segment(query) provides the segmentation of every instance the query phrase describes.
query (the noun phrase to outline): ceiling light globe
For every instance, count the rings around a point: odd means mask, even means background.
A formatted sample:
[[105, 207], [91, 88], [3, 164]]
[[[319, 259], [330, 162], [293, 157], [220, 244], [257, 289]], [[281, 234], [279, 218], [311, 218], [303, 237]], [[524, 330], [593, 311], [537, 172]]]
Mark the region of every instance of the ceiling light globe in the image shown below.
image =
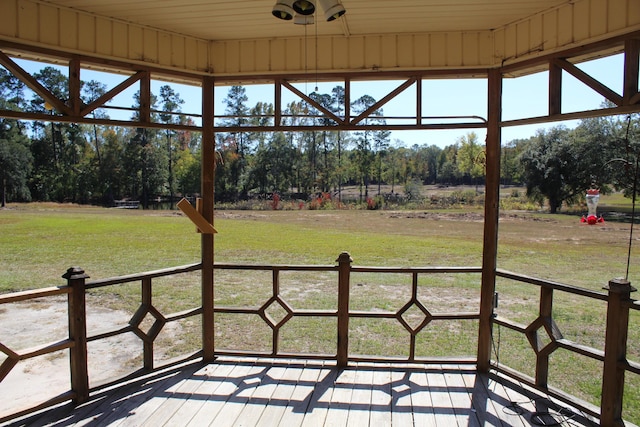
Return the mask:
[[340, 4], [336, 4], [331, 7], [325, 10], [325, 17], [326, 21], [332, 21], [339, 18], [345, 14], [346, 12], [345, 7]]
[[277, 18], [284, 20], [292, 20], [294, 15], [294, 11], [291, 5], [293, 0], [278, 0], [274, 6], [272, 10], [272, 14]]
[[307, 15], [312, 15], [315, 11], [315, 0], [294, 0], [292, 7], [298, 14], [306, 16]]

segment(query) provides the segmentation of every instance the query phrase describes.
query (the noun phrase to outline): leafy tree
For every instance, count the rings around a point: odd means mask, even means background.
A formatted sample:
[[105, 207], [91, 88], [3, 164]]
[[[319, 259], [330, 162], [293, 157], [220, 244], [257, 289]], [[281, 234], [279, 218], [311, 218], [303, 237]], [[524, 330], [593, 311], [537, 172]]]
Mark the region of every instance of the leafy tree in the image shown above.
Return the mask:
[[382, 172], [382, 168], [383, 160], [386, 156], [390, 143], [390, 136], [391, 132], [387, 130], [379, 130], [374, 132], [373, 137], [373, 149], [375, 154], [376, 160], [376, 177], [378, 186], [378, 190], [377, 194], [380, 195], [381, 194]]
[[575, 176], [577, 163], [575, 157], [576, 151], [572, 141], [569, 136], [570, 131], [565, 126], [557, 126], [548, 131], [539, 130], [537, 134], [531, 141], [522, 153], [520, 158], [524, 168], [524, 176], [527, 187], [527, 195], [542, 204], [543, 200], [547, 199], [551, 213], [556, 213], [564, 202], [573, 203], [579, 191], [585, 187], [583, 183], [578, 184]]
[[618, 190], [622, 190], [627, 197], [633, 197], [634, 180], [637, 188], [638, 168], [638, 161], [640, 154], [640, 115], [636, 114], [625, 116], [617, 116], [585, 119], [575, 128], [574, 132], [590, 149], [585, 149], [580, 154], [582, 172], [589, 173], [590, 180], [605, 193], [610, 190], [609, 185]]
[[[356, 151], [353, 157], [357, 170], [360, 189], [360, 202], [363, 202], [363, 196], [362, 189], [364, 186], [364, 199], [369, 198], [368, 191], [371, 169], [375, 159], [373, 146], [376, 140], [373, 130], [365, 130], [355, 132], [355, 136]], [[376, 103], [375, 99], [369, 95], [363, 95], [352, 103], [352, 108], [355, 114], [359, 114], [365, 111], [371, 107]], [[371, 113], [370, 116], [364, 119], [364, 124], [383, 123], [383, 119], [376, 119], [375, 116], [382, 116], [382, 111], [378, 110]], [[385, 137], [379, 137], [378, 140], [382, 141]]]
[[[182, 111], [180, 105], [184, 103], [184, 100], [180, 98], [179, 94], [169, 85], [163, 85], [160, 89], [160, 101], [162, 105], [162, 111], [159, 115], [161, 121], [166, 124], [178, 123], [179, 121], [174, 113]], [[176, 147], [174, 148], [173, 137], [176, 132], [170, 129], [166, 129], [164, 133], [165, 135], [167, 151], [168, 179], [169, 198], [170, 202], [170, 208], [173, 209], [175, 189], [174, 162]]]
[[195, 153], [188, 149], [178, 151], [175, 163], [175, 175], [177, 187], [177, 190], [184, 195], [200, 193], [201, 185], [201, 173], [200, 169], [201, 165], [200, 156], [200, 151], [195, 152]]
[[283, 132], [276, 132], [271, 134], [269, 142], [256, 151], [255, 160], [256, 166], [253, 170], [253, 173], [258, 176], [255, 180], [260, 182], [259, 192], [262, 194], [271, 193], [276, 193], [281, 194], [287, 192], [291, 186], [294, 178], [293, 171], [293, 164], [295, 149], [290, 143]]
[[[331, 158], [330, 154], [333, 148], [334, 142], [333, 136], [334, 132], [323, 130], [320, 134], [321, 151], [322, 161], [320, 162], [321, 166], [318, 175], [317, 180], [321, 191], [326, 192], [330, 191], [330, 183], [332, 179], [332, 175]], [[336, 103], [332, 95], [328, 94], [321, 94], [314, 92], [309, 95], [312, 99], [325, 108], [335, 113], [335, 107]], [[316, 122], [321, 125], [328, 126], [334, 123], [334, 121], [326, 116], [323, 116], [316, 119]]]
[[523, 177], [522, 179], [523, 172], [519, 157], [524, 147], [528, 140], [516, 139], [502, 146], [501, 150], [501, 182], [505, 185], [517, 185], [523, 183]]
[[[246, 198], [248, 189], [246, 185], [243, 181], [245, 177], [247, 158], [250, 152], [247, 135], [243, 132], [231, 132], [227, 135], [221, 135], [221, 138], [228, 142], [223, 147], [235, 149], [235, 155], [229, 156], [227, 163], [224, 163], [224, 171], [230, 175], [229, 180], [232, 185], [228, 190], [232, 192], [232, 198], [236, 201], [239, 197]], [[225, 113], [228, 117], [220, 122], [222, 126], [237, 127], [245, 126], [248, 122], [248, 117], [249, 110], [246, 104], [248, 100], [244, 86], [231, 86], [224, 101], [226, 106]]]
[[[337, 184], [338, 200], [341, 201], [342, 187], [345, 172], [345, 168], [343, 164], [343, 153], [347, 145], [347, 140], [343, 137], [343, 133], [337, 130], [336, 135], [335, 147], [337, 150], [337, 167], [335, 171]], [[345, 91], [343, 86], [335, 86], [332, 90], [331, 103], [333, 112], [340, 117], [344, 117], [345, 109]]]
[[457, 162], [458, 170], [472, 179], [476, 187], [476, 191], [477, 193], [478, 180], [484, 176], [484, 149], [478, 142], [478, 138], [476, 132], [469, 132], [467, 135], [459, 138], [458, 143], [460, 146], [457, 156]]
[[445, 184], [450, 184], [454, 185], [460, 182], [460, 171], [457, 165], [457, 160], [459, 148], [459, 143], [454, 144], [444, 148], [441, 154], [439, 164], [439, 182]]
[[147, 209], [152, 196], [161, 192], [162, 186], [166, 181], [166, 169], [164, 162], [165, 158], [157, 145], [153, 143], [154, 134], [145, 128], [136, 128], [126, 145], [123, 154], [123, 167], [126, 178], [126, 194], [141, 199], [143, 208]]
[[29, 174], [31, 173], [33, 160], [31, 153], [28, 146], [29, 140], [20, 130], [17, 121], [0, 119], [0, 185], [2, 192], [1, 206], [5, 208], [7, 200], [24, 201], [31, 201], [31, 195], [27, 184]]
[[105, 172], [101, 180], [102, 196], [102, 201], [109, 206], [113, 206], [115, 200], [123, 199], [128, 179], [125, 158], [125, 146], [124, 142], [127, 136], [125, 129], [121, 128], [105, 130], [104, 135], [103, 153], [101, 157], [101, 164]]

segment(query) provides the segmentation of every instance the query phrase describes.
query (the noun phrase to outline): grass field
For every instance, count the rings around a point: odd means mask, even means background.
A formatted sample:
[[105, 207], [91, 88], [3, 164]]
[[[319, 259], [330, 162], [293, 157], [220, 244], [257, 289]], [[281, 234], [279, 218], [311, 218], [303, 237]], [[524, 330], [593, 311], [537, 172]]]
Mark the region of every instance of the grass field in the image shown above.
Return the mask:
[[[216, 211], [215, 225], [219, 233], [215, 236], [216, 262], [275, 264], [333, 264], [341, 251], [348, 251], [358, 266], [482, 266], [483, 210], [478, 208], [466, 210], [434, 211]], [[14, 205], [0, 211], [0, 293], [66, 284], [60, 276], [71, 266], [81, 266], [93, 279], [97, 279], [200, 262], [200, 238], [188, 219], [177, 212], [125, 210], [46, 204]], [[625, 276], [628, 260], [630, 223], [612, 220], [597, 226], [582, 225], [576, 215], [553, 215], [525, 212], [503, 212], [500, 218], [498, 268], [598, 291], [612, 278]], [[554, 317], [566, 338], [600, 349], [603, 345], [605, 306], [557, 292], [554, 298]], [[599, 399], [599, 363], [558, 350], [552, 356], [551, 384], [597, 405]], [[420, 296], [430, 303], [430, 310], [464, 310], [478, 302], [479, 274], [454, 277], [445, 275], [420, 282]], [[353, 278], [352, 310], [390, 310], [406, 302], [407, 279], [394, 277], [374, 278], [365, 275]], [[419, 335], [418, 349], [428, 355], [475, 355], [477, 323], [472, 321], [432, 327]], [[238, 277], [224, 272], [217, 276], [216, 304], [257, 304], [270, 294], [270, 275], [256, 272]], [[283, 294], [300, 308], [313, 304], [314, 308], [335, 307], [335, 284], [332, 277], [321, 275], [309, 278], [292, 273], [283, 277]], [[352, 321], [352, 351], [361, 354], [385, 354], [396, 351], [402, 332], [395, 323]], [[501, 279], [496, 283], [500, 296], [499, 315], [527, 324], [537, 317], [538, 288]], [[335, 332], [311, 320], [292, 324], [283, 331], [282, 346], [286, 351], [333, 351]], [[247, 318], [235, 323], [219, 315], [217, 344], [233, 346], [250, 342], [263, 349], [270, 329]], [[533, 376], [533, 354], [527, 341], [504, 329], [496, 333], [499, 361]], [[199, 305], [199, 284], [195, 275], [179, 286], [158, 281], [156, 302], [159, 309], [178, 310]], [[113, 308], [134, 310], [139, 300], [138, 286], [131, 285], [114, 290], [97, 290], [94, 296]], [[625, 416], [637, 424], [640, 420], [640, 380], [628, 374]], [[640, 318], [632, 312], [629, 356], [640, 361]], [[637, 248], [632, 245], [629, 278], [633, 285], [640, 275]], [[198, 348], [198, 334], [182, 339]], [[370, 336], [384, 337], [375, 342]]]

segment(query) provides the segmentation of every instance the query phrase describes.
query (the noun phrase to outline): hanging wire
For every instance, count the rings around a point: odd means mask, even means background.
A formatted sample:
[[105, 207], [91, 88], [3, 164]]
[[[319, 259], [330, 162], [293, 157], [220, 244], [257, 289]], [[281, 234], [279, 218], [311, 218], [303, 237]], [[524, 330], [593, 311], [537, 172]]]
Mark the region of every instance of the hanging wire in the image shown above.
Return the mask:
[[[627, 261], [625, 280], [628, 282], [630, 265], [633, 236], [635, 217], [636, 193], [637, 193], [638, 173], [639, 159], [638, 153], [635, 153], [635, 165], [633, 169], [633, 173], [634, 175], [633, 179], [632, 192], [632, 209], [630, 230], [629, 237]], [[630, 149], [629, 136], [631, 121], [631, 114], [627, 118], [627, 126], [625, 140], [626, 140], [627, 156], [629, 156]], [[627, 160], [628, 164], [631, 163]]]
[[315, 92], [318, 92], [318, 38], [318, 23], [319, 19], [318, 18], [317, 20], [318, 16], [314, 17], [315, 39], [315, 78], [316, 82], [315, 87]]

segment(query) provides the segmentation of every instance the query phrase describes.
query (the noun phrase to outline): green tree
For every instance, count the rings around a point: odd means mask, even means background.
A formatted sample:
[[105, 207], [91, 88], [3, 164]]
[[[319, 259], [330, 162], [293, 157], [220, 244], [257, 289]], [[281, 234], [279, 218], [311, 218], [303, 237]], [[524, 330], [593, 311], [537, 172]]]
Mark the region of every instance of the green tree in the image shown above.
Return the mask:
[[[217, 171], [221, 173], [229, 174], [228, 182], [232, 185], [227, 187], [226, 191], [230, 192], [229, 196], [234, 200], [247, 197], [248, 189], [246, 183], [246, 172], [247, 158], [250, 153], [251, 149], [246, 133], [234, 131], [219, 137], [226, 142], [221, 146], [225, 149], [230, 149], [235, 150], [235, 155], [225, 156], [227, 161], [221, 166], [225, 169]], [[224, 102], [226, 106], [225, 111], [226, 118], [219, 123], [223, 126], [234, 127], [239, 127], [246, 126], [249, 122], [249, 109], [246, 104], [248, 100], [245, 87], [236, 85], [230, 87]]]
[[457, 156], [457, 162], [458, 170], [464, 174], [470, 177], [476, 188], [476, 193], [478, 190], [478, 183], [480, 178], [484, 177], [484, 148], [478, 142], [478, 138], [476, 132], [469, 132], [467, 135], [459, 138], [458, 143], [460, 147]]
[[528, 140], [516, 139], [504, 144], [501, 149], [501, 182], [505, 185], [520, 185], [523, 181], [523, 170], [519, 158], [524, 146], [528, 143]]
[[[377, 139], [373, 130], [366, 129], [361, 131], [355, 132], [355, 153], [352, 157], [357, 170], [360, 189], [360, 202], [363, 202], [363, 187], [364, 189], [364, 200], [369, 198], [368, 190], [371, 173], [375, 158], [373, 145]], [[352, 108], [355, 114], [361, 114], [375, 104], [376, 100], [369, 95], [363, 95], [352, 103]], [[384, 120], [375, 118], [382, 115], [382, 110], [376, 110], [363, 120], [363, 124], [367, 125], [372, 124], [382, 124]], [[379, 140], [381, 141], [385, 138], [380, 136]]]
[[[181, 111], [180, 105], [184, 103], [179, 94], [169, 85], [163, 85], [160, 89], [160, 99], [162, 111], [159, 115], [161, 122], [167, 124], [175, 124], [179, 123], [179, 117], [175, 114]], [[178, 149], [174, 145], [174, 134], [177, 132], [171, 129], [166, 129], [164, 132], [166, 143], [168, 183], [170, 207], [170, 210], [174, 208], [175, 185], [174, 164], [175, 151]]]
[[[35, 139], [31, 149], [34, 157], [34, 170], [37, 171], [31, 183], [32, 191], [40, 200], [53, 200], [64, 201], [69, 191], [64, 185], [70, 181], [65, 175], [72, 170], [72, 165], [64, 156], [67, 151], [65, 149], [68, 125], [60, 123], [55, 121], [55, 111], [39, 97], [34, 97], [31, 101], [30, 110], [38, 112], [49, 112], [52, 118], [48, 125], [37, 120], [32, 123]], [[33, 76], [38, 81], [60, 100], [68, 99], [68, 78], [55, 67], [46, 66]]]
[[546, 198], [551, 213], [556, 213], [565, 201], [570, 204], [576, 201], [578, 196], [583, 194], [584, 189], [589, 185], [580, 174], [579, 165], [577, 157], [579, 153], [578, 146], [571, 137], [570, 130], [563, 126], [558, 126], [546, 131], [541, 129], [523, 151], [520, 158], [524, 168], [524, 176], [527, 188], [527, 195], [534, 200], [541, 204]]
[[455, 185], [459, 183], [461, 179], [461, 174], [457, 164], [457, 160], [459, 148], [459, 144], [458, 143], [445, 147], [442, 151], [440, 157], [438, 171], [439, 169], [439, 182], [443, 184], [448, 184]]
[[124, 142], [127, 138], [128, 131], [123, 128], [106, 129], [103, 134], [104, 138], [104, 142], [102, 149], [101, 163], [104, 171], [103, 179], [101, 181], [101, 188], [103, 188], [102, 201], [108, 206], [113, 206], [115, 200], [119, 200], [125, 197], [125, 190], [129, 179], [127, 167], [127, 160], [125, 156], [125, 146]]
[[0, 186], [2, 191], [1, 206], [5, 208], [7, 200], [22, 201], [31, 201], [31, 195], [27, 184], [29, 174], [31, 173], [33, 160], [31, 153], [28, 147], [29, 142], [27, 137], [20, 130], [17, 121], [13, 120], [0, 119]]
[[178, 151], [175, 163], [175, 177], [177, 190], [184, 195], [191, 195], [200, 193], [201, 186], [200, 159], [200, 152], [193, 153], [191, 150], [186, 149]]

